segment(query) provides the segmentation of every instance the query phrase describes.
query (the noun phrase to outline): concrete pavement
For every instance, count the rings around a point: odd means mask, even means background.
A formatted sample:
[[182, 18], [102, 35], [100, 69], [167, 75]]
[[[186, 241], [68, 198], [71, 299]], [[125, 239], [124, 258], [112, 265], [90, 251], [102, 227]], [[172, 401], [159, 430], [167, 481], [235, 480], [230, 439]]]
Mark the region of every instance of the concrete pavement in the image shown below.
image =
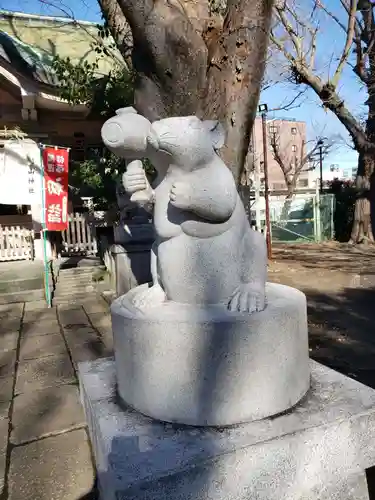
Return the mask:
[[113, 348], [109, 309], [105, 300], [96, 298], [82, 301], [79, 305], [68, 305], [47, 309], [42, 301], [4, 305], [0, 306], [0, 500], [86, 500], [95, 498], [94, 469], [84, 416], [80, 402], [76, 372], [78, 362], [111, 355]]

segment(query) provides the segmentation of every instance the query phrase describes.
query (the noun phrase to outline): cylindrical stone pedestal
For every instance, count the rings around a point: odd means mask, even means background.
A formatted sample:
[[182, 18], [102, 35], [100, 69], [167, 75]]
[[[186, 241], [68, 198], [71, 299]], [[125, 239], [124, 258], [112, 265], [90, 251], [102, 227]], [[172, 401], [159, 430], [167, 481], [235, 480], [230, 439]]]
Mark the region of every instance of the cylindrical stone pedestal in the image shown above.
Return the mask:
[[283, 285], [267, 283], [267, 306], [264, 311], [252, 314], [234, 313], [221, 306], [214, 306], [203, 308], [170, 302], [166, 302], [143, 313], [132, 305], [132, 299], [137, 292], [148, 285], [137, 287], [113, 302], [111, 306], [118, 390], [120, 398], [129, 406], [150, 417], [164, 421], [197, 426], [227, 426], [261, 419], [281, 413], [296, 405], [307, 392], [310, 382], [306, 305], [305, 295], [300, 291]]

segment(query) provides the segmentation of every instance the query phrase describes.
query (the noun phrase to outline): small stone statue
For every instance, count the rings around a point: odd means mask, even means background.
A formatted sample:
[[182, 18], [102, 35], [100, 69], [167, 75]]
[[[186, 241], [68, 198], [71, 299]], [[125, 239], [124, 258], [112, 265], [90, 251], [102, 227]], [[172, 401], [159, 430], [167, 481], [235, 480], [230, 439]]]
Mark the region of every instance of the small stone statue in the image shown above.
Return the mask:
[[[201, 120], [194, 116], [162, 119], [151, 123], [132, 108], [124, 108], [104, 124], [101, 134], [105, 143], [115, 154], [132, 161], [123, 177], [124, 188], [132, 200], [143, 206], [152, 203], [155, 238], [151, 258], [153, 285], [142, 284], [119, 296], [111, 305], [111, 313], [118, 394], [121, 401], [143, 414], [163, 421], [196, 426], [227, 426], [264, 418], [281, 413], [292, 407], [305, 395], [310, 383], [308, 356], [306, 297], [297, 290], [274, 283], [266, 283], [266, 246], [264, 236], [251, 229], [231, 173], [216, 153], [224, 141], [224, 134], [218, 122]], [[150, 186], [140, 159], [147, 159], [155, 168], [157, 176]], [[265, 289], [267, 294], [267, 307], [265, 307]]]
[[[123, 185], [131, 200], [143, 206], [153, 203], [156, 238], [152, 251], [151, 264], [153, 283], [151, 287], [138, 293], [134, 299], [134, 305], [141, 310], [157, 306], [166, 301], [203, 306], [208, 305], [226, 305], [230, 311], [253, 313], [265, 309], [265, 289], [267, 269], [266, 244], [263, 236], [250, 228], [246, 214], [232, 175], [217, 153], [224, 143], [224, 133], [218, 121], [203, 121], [194, 116], [168, 118], [151, 123], [132, 108], [125, 108], [117, 111], [117, 115], [106, 122], [102, 130], [102, 138], [107, 147], [119, 156], [132, 161], [123, 177]], [[141, 162], [141, 158], [149, 158], [158, 174], [152, 188], [148, 182]]]
[[116, 189], [116, 196], [119, 213], [120, 225], [123, 226], [123, 225], [133, 221], [134, 222], [147, 223], [149, 219], [149, 214], [147, 210], [148, 206], [142, 207], [140, 204], [133, 200], [131, 200], [131, 196], [126, 190], [122, 181], [117, 184]]

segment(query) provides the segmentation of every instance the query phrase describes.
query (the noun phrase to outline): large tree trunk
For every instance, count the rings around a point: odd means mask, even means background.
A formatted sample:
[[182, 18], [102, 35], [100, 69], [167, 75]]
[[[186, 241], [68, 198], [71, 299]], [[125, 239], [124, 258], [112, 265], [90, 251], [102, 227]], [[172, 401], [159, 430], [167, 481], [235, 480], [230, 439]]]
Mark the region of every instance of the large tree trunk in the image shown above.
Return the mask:
[[374, 234], [373, 227], [375, 219], [374, 213], [371, 209], [373, 206], [375, 188], [374, 184], [375, 158], [373, 153], [364, 152], [360, 152], [359, 157], [359, 162], [358, 173], [356, 183], [357, 193], [357, 198], [355, 206], [353, 226], [349, 243], [365, 243], [374, 241], [373, 234]]
[[222, 152], [223, 159], [231, 169], [236, 181], [239, 182], [241, 176], [249, 146], [251, 132], [257, 109], [261, 85], [265, 67], [273, 2], [272, 0], [228, 0], [228, 7], [221, 35], [209, 60], [207, 79], [207, 92], [204, 103], [204, 116], [217, 118], [224, 124], [227, 132], [227, 139]]
[[[135, 105], [139, 112], [152, 120], [168, 116], [189, 115], [195, 114], [202, 118], [219, 119], [227, 129], [227, 139], [221, 155], [239, 182], [248, 148], [250, 135], [255, 115], [265, 63], [272, 12], [273, 0], [229, 0], [224, 21], [218, 16], [210, 15], [209, 0], [106, 0], [107, 12], [114, 12], [108, 7], [112, 2], [119, 5], [131, 28], [133, 37], [133, 66], [136, 72]], [[109, 24], [114, 23], [114, 18], [107, 17]]]
[[[374, 242], [375, 222], [375, 214], [374, 210], [375, 202], [375, 154], [374, 149], [366, 146], [359, 149], [359, 155], [356, 185], [358, 194], [357, 195], [352, 232], [351, 234], [350, 243]], [[375, 96], [372, 92], [369, 97], [367, 104], [369, 108], [366, 126], [366, 135], [369, 143], [375, 144]], [[371, 74], [375, 76], [375, 54], [372, 54], [370, 61]]]
[[[375, 144], [375, 95], [370, 86], [369, 97], [366, 103], [368, 106], [368, 113], [365, 132], [368, 143], [365, 146], [357, 148], [359, 153], [358, 167], [356, 183], [357, 191], [357, 198], [355, 208], [353, 226], [349, 243], [373, 243], [374, 239], [373, 235], [375, 231], [375, 181], [374, 177], [375, 173], [375, 150], [373, 145]], [[375, 52], [372, 46], [369, 55], [369, 81], [373, 82], [375, 75]], [[371, 12], [372, 17], [372, 10], [368, 10], [365, 16]]]

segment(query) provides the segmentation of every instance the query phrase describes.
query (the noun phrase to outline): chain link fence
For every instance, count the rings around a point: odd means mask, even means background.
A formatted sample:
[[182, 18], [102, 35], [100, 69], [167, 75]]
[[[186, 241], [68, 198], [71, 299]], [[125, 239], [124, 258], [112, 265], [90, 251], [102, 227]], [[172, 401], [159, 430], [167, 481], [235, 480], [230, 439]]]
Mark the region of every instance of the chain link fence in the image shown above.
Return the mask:
[[[270, 196], [270, 208], [271, 236], [273, 241], [287, 242], [294, 243], [327, 241], [334, 239], [334, 210], [335, 198], [333, 194], [327, 194], [321, 195], [314, 193], [309, 194], [297, 195], [293, 200], [285, 202], [285, 197]], [[250, 199], [249, 203], [245, 206], [252, 225], [256, 219], [255, 202]], [[261, 229], [265, 228], [265, 208], [264, 197], [260, 198], [260, 213]]]

